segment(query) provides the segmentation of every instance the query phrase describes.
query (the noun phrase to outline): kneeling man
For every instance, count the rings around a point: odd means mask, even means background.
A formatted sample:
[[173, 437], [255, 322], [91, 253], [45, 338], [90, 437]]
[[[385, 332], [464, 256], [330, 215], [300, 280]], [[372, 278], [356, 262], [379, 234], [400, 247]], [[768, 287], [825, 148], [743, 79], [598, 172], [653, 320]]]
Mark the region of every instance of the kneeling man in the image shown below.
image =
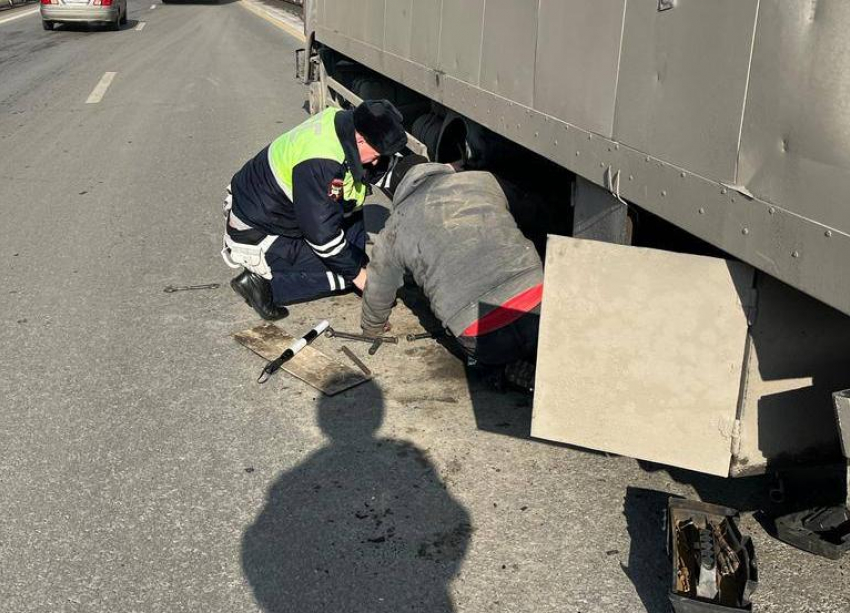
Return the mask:
[[405, 146], [407, 139], [400, 112], [388, 101], [366, 101], [353, 110], [327, 109], [278, 138], [247, 163], [232, 179], [225, 202], [226, 229], [222, 256], [229, 267], [246, 269], [231, 281], [231, 287], [265, 319], [272, 320], [287, 316], [285, 305], [313, 299], [357, 287], [362, 290], [366, 277], [365, 234], [361, 212], [372, 170], [381, 156], [393, 155]]
[[389, 179], [390, 189], [393, 193], [392, 211], [374, 246], [363, 296], [361, 326], [365, 334], [376, 335], [384, 330], [405, 272], [409, 272], [430, 302], [432, 310], [469, 358], [484, 365], [505, 365], [521, 360], [533, 360], [536, 353], [543, 274], [541, 261], [532, 243], [523, 236], [509, 210], [506, 197], [495, 177], [488, 172], [456, 172], [451, 165], [431, 163], [421, 156], [407, 156], [397, 163]]

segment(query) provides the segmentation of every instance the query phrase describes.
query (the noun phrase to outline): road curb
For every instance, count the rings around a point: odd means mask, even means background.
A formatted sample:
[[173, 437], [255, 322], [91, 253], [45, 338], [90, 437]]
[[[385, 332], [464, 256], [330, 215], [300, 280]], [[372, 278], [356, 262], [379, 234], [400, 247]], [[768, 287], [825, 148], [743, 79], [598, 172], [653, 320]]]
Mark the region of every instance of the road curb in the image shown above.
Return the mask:
[[303, 21], [292, 13], [269, 5], [257, 0], [240, 0], [240, 4], [246, 9], [254, 13], [282, 30], [300, 42], [305, 42], [306, 38], [303, 31]]

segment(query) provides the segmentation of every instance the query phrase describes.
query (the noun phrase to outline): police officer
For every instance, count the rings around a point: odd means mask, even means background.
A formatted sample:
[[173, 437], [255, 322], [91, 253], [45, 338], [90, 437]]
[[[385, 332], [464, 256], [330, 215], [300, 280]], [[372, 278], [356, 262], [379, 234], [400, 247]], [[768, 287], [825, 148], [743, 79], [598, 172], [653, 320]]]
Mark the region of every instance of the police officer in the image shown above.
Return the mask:
[[222, 255], [229, 267], [246, 269], [231, 281], [231, 286], [263, 319], [272, 320], [287, 316], [286, 305], [356, 288], [362, 290], [366, 280], [365, 231], [362, 218], [362, 207], [379, 158], [393, 155], [405, 146], [407, 139], [400, 112], [387, 100], [365, 101], [353, 110], [326, 109], [278, 138], [243, 166], [232, 178], [225, 201], [226, 230]]

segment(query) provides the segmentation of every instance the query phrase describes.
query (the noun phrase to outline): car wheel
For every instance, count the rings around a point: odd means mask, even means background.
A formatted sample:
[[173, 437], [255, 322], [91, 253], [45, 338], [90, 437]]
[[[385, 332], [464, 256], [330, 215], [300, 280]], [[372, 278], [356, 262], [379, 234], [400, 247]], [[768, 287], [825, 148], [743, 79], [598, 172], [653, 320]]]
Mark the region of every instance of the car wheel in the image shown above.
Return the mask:
[[125, 9], [125, 10], [119, 21], [120, 24], [126, 24], [128, 20], [127, 11], [127, 9]]
[[54, 29], [54, 23], [50, 21], [42, 21], [43, 29], [49, 31]]
[[119, 31], [121, 27], [121, 21], [120, 17], [121, 16], [117, 17], [115, 21], [110, 23], [109, 25], [109, 29], [113, 31]]

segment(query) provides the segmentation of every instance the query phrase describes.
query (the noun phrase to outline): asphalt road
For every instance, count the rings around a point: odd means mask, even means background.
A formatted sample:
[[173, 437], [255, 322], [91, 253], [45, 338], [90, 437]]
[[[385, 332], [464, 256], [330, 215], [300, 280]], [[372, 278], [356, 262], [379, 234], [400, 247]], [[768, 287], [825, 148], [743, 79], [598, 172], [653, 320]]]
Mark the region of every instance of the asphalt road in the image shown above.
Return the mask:
[[[258, 321], [225, 285], [232, 274], [219, 260], [222, 189], [241, 164], [279, 133], [304, 119], [305, 90], [292, 78], [296, 40], [236, 2], [163, 4], [130, 0], [130, 23], [120, 32], [64, 28], [44, 32], [36, 15], [3, 21], [32, 7], [0, 12], [0, 348], [0, 612], [352, 611], [489, 611], [605, 613], [666, 610], [667, 567], [660, 518], [667, 492], [753, 509], [763, 504], [764, 481], [731, 483], [679, 471], [649, 470], [635, 462], [529, 440], [529, 403], [523, 397], [489, 393], [433, 342], [384, 349], [370, 362], [376, 381], [330, 400], [284, 374], [263, 388], [253, 383], [262, 364], [228, 336]], [[846, 562], [826, 562], [776, 542], [747, 513], [743, 524], [753, 533], [761, 563], [761, 585], [754, 599], [760, 612], [847, 612], [850, 608]], [[328, 316], [341, 330], [355, 327], [358, 299], [348, 296], [294, 308], [284, 326], [295, 333]], [[222, 283], [218, 290], [165, 294], [165, 285]], [[398, 332], [418, 329], [412, 314], [396, 314]], [[86, 103], [106, 73], [115, 73], [98, 102]], [[334, 355], [339, 345], [321, 338], [316, 346]]]

